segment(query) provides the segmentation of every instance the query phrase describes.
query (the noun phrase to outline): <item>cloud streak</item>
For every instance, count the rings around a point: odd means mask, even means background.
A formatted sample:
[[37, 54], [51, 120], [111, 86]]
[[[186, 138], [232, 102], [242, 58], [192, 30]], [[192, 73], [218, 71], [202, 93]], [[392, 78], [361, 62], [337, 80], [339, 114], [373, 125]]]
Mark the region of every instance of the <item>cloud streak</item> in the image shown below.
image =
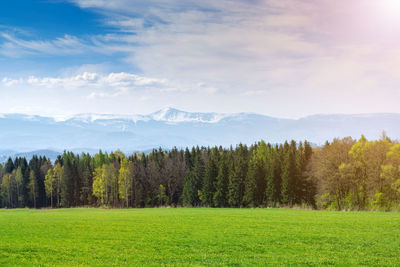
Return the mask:
[[[84, 55], [96, 60], [98, 55], [106, 55], [110, 58], [109, 66], [122, 65], [133, 71], [107, 73], [85, 72], [73, 76], [24, 79], [5, 78], [2, 82], [3, 87], [33, 86], [81, 91], [91, 100], [117, 98], [139, 90], [142, 95], [135, 95], [135, 99], [154, 101], [155, 109], [167, 105], [184, 105], [207, 111], [253, 111], [277, 116], [296, 117], [317, 113], [342, 112], [354, 113], [374, 111], [400, 111], [390, 96], [397, 95], [400, 81], [397, 71], [400, 67], [398, 47], [400, 43], [400, 23], [394, 23], [398, 19], [374, 0], [335, 1], [325, 0], [238, 0], [205, 1], [151, 0], [146, 1], [132, 0], [71, 0], [70, 2], [88, 11], [103, 15], [102, 25], [108, 29], [102, 34], [79, 36], [61, 34], [59, 38], [44, 40], [2, 32], [0, 40], [0, 54], [6, 57], [19, 57], [41, 55], [78, 57]], [[155, 79], [147, 77], [164, 77], [167, 79]], [[185, 99], [178, 103], [178, 97]], [[90, 59], [83, 64], [91, 64]], [[378, 98], [381, 103], [374, 104]], [[191, 93], [197, 97], [189, 97]]]
[[80, 40], [76, 37], [68, 35], [63, 36], [50, 41], [32, 40], [28, 41], [14, 36], [7, 33], [1, 33], [0, 36], [3, 42], [0, 46], [1, 47], [0, 54], [4, 56], [15, 57], [21, 57], [25, 55], [33, 55], [37, 54], [44, 55], [76, 55], [81, 54], [88, 51], [91, 47]]
[[92, 90], [88, 97], [93, 98], [97, 96], [101, 97], [112, 96], [118, 96], [130, 90], [145, 90], [143, 89], [161, 90], [169, 86], [168, 80], [164, 79], [150, 78], [129, 73], [122, 72], [120, 73], [115, 73], [103, 74], [97, 73], [85, 72], [74, 76], [66, 77], [39, 77], [31, 76], [27, 78], [20, 78], [16, 79], [5, 77], [0, 81], [4, 88], [12, 88], [17, 86], [22, 87], [43, 87], [51, 89], [60, 89], [72, 91], [75, 90]]

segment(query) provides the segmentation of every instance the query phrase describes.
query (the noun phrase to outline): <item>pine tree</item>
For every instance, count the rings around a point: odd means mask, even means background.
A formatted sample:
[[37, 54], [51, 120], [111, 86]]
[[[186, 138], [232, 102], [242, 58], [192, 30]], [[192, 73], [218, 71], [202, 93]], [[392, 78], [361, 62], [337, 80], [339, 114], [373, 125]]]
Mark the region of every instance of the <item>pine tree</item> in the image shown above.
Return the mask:
[[265, 195], [267, 184], [267, 175], [270, 168], [271, 146], [269, 143], [268, 145], [263, 141], [261, 141], [257, 148], [256, 153], [256, 157], [257, 161], [255, 177], [256, 186], [254, 194], [255, 196], [255, 206], [259, 206], [266, 203], [266, 195]]
[[294, 186], [297, 173], [296, 168], [297, 168], [296, 155], [296, 145], [295, 141], [291, 141], [290, 147], [286, 141], [284, 147], [284, 159], [282, 167], [282, 189], [281, 193], [282, 197], [282, 203], [287, 204], [294, 205]]
[[92, 204], [92, 200], [93, 190], [92, 192], [93, 184], [93, 178], [91, 168], [91, 163], [90, 165], [91, 158], [89, 154], [84, 154], [81, 159], [79, 163], [79, 172], [81, 179], [80, 201], [83, 205], [87, 205]]
[[63, 161], [64, 161], [63, 168], [64, 166], [63, 175], [61, 181], [61, 206], [65, 207], [69, 207], [74, 206], [75, 190], [75, 184], [74, 179], [76, 179], [73, 164], [71, 160], [71, 155], [65, 155]]
[[184, 155], [185, 163], [187, 169], [192, 170], [193, 166], [192, 160], [192, 156], [188, 148], [186, 148], [185, 151]]
[[5, 173], [9, 173], [8, 174], [12, 173], [12, 172], [15, 168], [15, 166], [13, 162], [11, 157], [9, 157], [7, 161], [7, 162], [4, 167]]
[[194, 183], [195, 187], [195, 195], [193, 196], [195, 201], [195, 206], [200, 206], [201, 204], [200, 196], [201, 192], [202, 184], [204, 179], [205, 173], [205, 167], [200, 150], [199, 149], [196, 153], [193, 170], [194, 179], [195, 179]]
[[217, 159], [218, 151], [214, 148], [211, 153], [210, 157], [207, 163], [203, 184], [201, 192], [202, 199], [201, 199], [203, 204], [207, 206], [214, 206], [214, 202], [213, 199], [215, 192], [216, 181], [218, 173], [217, 163]]
[[184, 177], [184, 181], [182, 199], [184, 207], [185, 206], [196, 206], [198, 202], [197, 199], [197, 195], [196, 178], [193, 172], [194, 171], [187, 171]]
[[294, 200], [293, 202], [297, 204], [301, 204], [303, 202], [305, 194], [305, 179], [304, 175], [306, 163], [305, 152], [304, 147], [302, 142], [300, 142], [297, 148], [296, 157], [296, 170], [297, 168], [296, 178], [294, 182], [294, 186], [293, 190], [294, 196]]
[[292, 205], [296, 204], [296, 190], [298, 175], [297, 165], [296, 146], [296, 142], [292, 140], [290, 145], [285, 152], [285, 154], [282, 175], [282, 201], [284, 204], [288, 204]]
[[233, 167], [230, 172], [229, 177], [229, 190], [228, 201], [231, 207], [241, 207], [244, 193], [244, 182], [246, 178], [247, 174], [248, 167], [247, 156], [247, 147], [240, 144], [236, 151], [236, 155]]
[[247, 175], [245, 183], [245, 191], [243, 199], [243, 205], [247, 207], [249, 206], [252, 207], [256, 206], [256, 202], [255, 198], [256, 184], [257, 177], [260, 175], [257, 157], [255, 151], [254, 152], [249, 162], [249, 166]]
[[311, 145], [306, 141], [304, 143], [304, 160], [302, 168], [302, 172], [304, 184], [304, 193], [303, 198], [305, 202], [306, 203], [310, 205], [314, 208], [316, 208], [316, 204], [315, 197], [317, 193], [317, 189], [316, 184], [315, 184], [311, 174], [311, 160], [313, 152]]
[[228, 195], [229, 173], [229, 165], [227, 153], [229, 153], [223, 150], [222, 155], [218, 165], [218, 173], [216, 178], [215, 193], [213, 197], [213, 202], [215, 207], [227, 207], [228, 205]]
[[266, 181], [267, 179], [266, 192], [266, 198], [267, 204], [274, 207], [278, 204], [281, 203], [282, 179], [281, 175], [282, 173], [281, 161], [283, 149], [284, 148], [276, 146], [270, 151], [269, 162], [269, 168], [267, 171], [267, 176]]

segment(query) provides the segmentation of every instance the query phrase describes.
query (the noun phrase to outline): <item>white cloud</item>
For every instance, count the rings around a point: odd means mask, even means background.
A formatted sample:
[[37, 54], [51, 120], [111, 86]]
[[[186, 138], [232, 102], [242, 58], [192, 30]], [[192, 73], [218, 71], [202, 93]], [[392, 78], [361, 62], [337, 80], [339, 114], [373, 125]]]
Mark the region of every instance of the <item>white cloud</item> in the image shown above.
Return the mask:
[[62, 37], [57, 38], [53, 40], [27, 40], [16, 37], [11, 35], [7, 33], [0, 33], [0, 36], [3, 41], [0, 45], [0, 55], [12, 57], [21, 57], [28, 54], [40, 54], [63, 55], [74, 55], [81, 54], [95, 48], [94, 47], [84, 43], [83, 41], [74, 36], [66, 35]]
[[[346, 2], [347, 9], [341, 8], [343, 3], [326, 0], [312, 1], [287, 0], [233, 1], [224, 0], [218, 1], [207, 0], [203, 1], [177, 1], [152, 0], [148, 1], [124, 0], [109, 1], [101, 0], [74, 0], [81, 8], [92, 8], [103, 11], [108, 17], [106, 23], [118, 28], [123, 32], [134, 32], [134, 34], [124, 34], [102, 36], [106, 48], [127, 52], [126, 61], [141, 68], [148, 75], [160, 75], [179, 82], [189, 87], [201, 80], [213, 87], [228, 91], [267, 90], [278, 85], [290, 87], [293, 83], [300, 87], [306, 87], [312, 73], [318, 73], [323, 77], [332, 76], [331, 69], [327, 65], [321, 66], [325, 61], [352, 72], [354, 79], [363, 79], [366, 72], [377, 77], [383, 70], [375, 67], [375, 61], [358, 57], [356, 49], [342, 49], [343, 46], [352, 46], [361, 49], [373, 45], [380, 51], [387, 48], [377, 36], [384, 35], [393, 48], [398, 47], [399, 39], [389, 32], [394, 26], [378, 24], [386, 19], [384, 15], [376, 13], [376, 3], [371, 0]], [[341, 70], [335, 78], [338, 86], [346, 87], [348, 79], [345, 72]], [[395, 60], [386, 58], [384, 62], [395, 65]], [[314, 75], [316, 85], [319, 79], [318, 75]], [[358, 72], [351, 71], [359, 68]], [[143, 27], [146, 22], [149, 26]], [[106, 45], [111, 41], [112, 45]]]
[[[398, 95], [400, 59], [400, 24], [386, 18], [382, 8], [378, 10], [376, 0], [333, 1], [329, 0], [237, 0], [203, 0], [150, 0], [146, 1], [132, 0], [70, 0], [78, 6], [104, 15], [103, 23], [115, 30], [99, 35], [86, 35], [85, 39], [66, 35], [54, 40], [26, 40], [18, 35], [2, 35], [0, 54], [15, 57], [26, 54], [79, 55], [86, 53], [108, 55], [116, 58], [108, 65], [129, 66], [142, 75], [114, 71], [112, 67], [97, 67], [85, 67], [61, 77], [13, 79], [8, 78], [0, 83], [10, 88], [27, 84], [47, 88], [61, 88], [71, 91], [82, 91], [87, 100], [94, 101], [101, 100], [102, 105], [118, 108], [123, 97], [132, 102], [140, 99], [157, 107], [165, 105], [223, 112], [236, 111], [253, 111], [278, 116], [296, 117], [313, 113], [343, 112], [400, 111], [393, 95]], [[121, 100], [117, 103], [105, 101], [110, 98]], [[131, 98], [125, 97], [140, 90]], [[161, 79], [151, 77], [166, 77]]]
[[118, 73], [108, 73], [108, 74], [92, 72], [84, 72], [72, 76], [56, 77], [42, 77], [32, 76], [24, 78], [17, 78], [3, 77], [0, 81], [0, 89], [2, 88], [15, 91], [20, 90], [29, 91], [28, 96], [35, 91], [40, 91], [40, 94], [53, 94], [62, 98], [63, 95], [70, 94], [75, 97], [83, 97], [89, 99], [104, 99], [128, 97], [132, 97], [133, 95], [142, 101], [146, 101], [152, 98], [152, 94], [164, 94], [171, 95], [191, 93], [209, 95], [218, 92], [216, 88], [210, 87], [202, 83], [191, 88], [181, 87], [172, 83], [166, 79], [147, 77], [135, 74], [122, 72]]
[[77, 90], [81, 89], [88, 90], [106, 90], [109, 92], [93, 92], [88, 96], [92, 98], [97, 97], [118, 96], [130, 90], [156, 89], [158, 90], [168, 86], [168, 81], [165, 79], [150, 78], [134, 74], [121, 72], [122, 73], [113, 73], [105, 74], [85, 72], [74, 76], [64, 77], [39, 77], [31, 76], [27, 78], [22, 78], [14, 79], [5, 77], [1, 80], [1, 84], [6, 87], [24, 86], [43, 87], [54, 89]]
[[21, 79], [13, 79], [6, 77], [4, 77], [1, 81], [2, 84], [6, 87], [10, 87], [14, 86], [23, 82], [23, 80]]
[[168, 83], [165, 79], [150, 78], [128, 73], [123, 72], [119, 73], [113, 73], [105, 74], [85, 72], [76, 76], [61, 78], [41, 78], [31, 77], [27, 80], [29, 84], [30, 83], [41, 85], [49, 87], [57, 86], [61, 86], [66, 88], [73, 87], [71, 88], [82, 87], [114, 87], [118, 88], [127, 87], [158, 86]]
[[243, 92], [243, 94], [241, 95], [246, 96], [260, 96], [266, 94], [267, 92], [263, 90], [250, 90]]

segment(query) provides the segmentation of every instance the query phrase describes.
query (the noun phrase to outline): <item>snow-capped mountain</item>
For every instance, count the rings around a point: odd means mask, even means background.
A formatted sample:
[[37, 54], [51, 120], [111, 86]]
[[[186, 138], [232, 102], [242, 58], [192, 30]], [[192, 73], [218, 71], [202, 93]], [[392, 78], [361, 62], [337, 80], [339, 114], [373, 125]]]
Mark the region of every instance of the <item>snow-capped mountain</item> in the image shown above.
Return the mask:
[[[113, 120], [138, 122], [139, 121], [148, 121], [152, 120], [157, 121], [162, 121], [171, 123], [188, 122], [196, 122], [211, 123], [215, 123], [228, 116], [233, 116], [229, 114], [209, 113], [192, 113], [179, 110], [172, 108], [165, 108], [150, 114], [146, 115], [126, 115], [104, 114], [90, 114], [92, 113], [74, 115], [74, 116], [54, 118], [59, 122], [64, 121], [71, 122], [92, 123], [96, 121], [109, 121]], [[8, 116], [3, 114], [2, 116]]]
[[317, 144], [321, 144], [336, 137], [350, 136], [357, 138], [362, 134], [371, 139], [379, 137], [384, 129], [390, 137], [396, 139], [400, 137], [400, 114], [327, 115], [315, 115], [295, 120], [275, 118], [253, 113], [222, 114], [216, 113], [192, 113], [170, 108], [166, 108], [147, 115], [82, 114], [63, 118], [57, 118], [19, 114], [0, 114], [0, 154], [14, 153], [48, 149], [56, 151], [70, 150], [77, 151], [115, 150], [119, 149], [127, 152], [143, 150], [160, 147], [166, 148], [191, 146], [195, 145], [206, 146], [219, 145], [226, 146], [242, 143], [250, 144], [263, 139], [272, 143], [276, 143], [291, 139], [298, 140], [307, 140]]
[[163, 121], [172, 123], [187, 122], [193, 122], [212, 123], [216, 123], [229, 115], [225, 114], [211, 113], [193, 113], [182, 111], [176, 109], [170, 108], [165, 108], [149, 115], [147, 118], [157, 121]]

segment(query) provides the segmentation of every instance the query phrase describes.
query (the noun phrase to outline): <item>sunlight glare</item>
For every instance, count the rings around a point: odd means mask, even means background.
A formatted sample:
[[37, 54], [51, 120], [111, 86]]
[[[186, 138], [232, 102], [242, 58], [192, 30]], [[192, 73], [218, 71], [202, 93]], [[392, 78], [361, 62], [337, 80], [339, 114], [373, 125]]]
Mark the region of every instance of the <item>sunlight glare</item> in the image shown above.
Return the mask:
[[390, 19], [396, 19], [400, 18], [400, 0], [379, 0], [382, 10], [385, 13], [383, 14], [392, 18]]

